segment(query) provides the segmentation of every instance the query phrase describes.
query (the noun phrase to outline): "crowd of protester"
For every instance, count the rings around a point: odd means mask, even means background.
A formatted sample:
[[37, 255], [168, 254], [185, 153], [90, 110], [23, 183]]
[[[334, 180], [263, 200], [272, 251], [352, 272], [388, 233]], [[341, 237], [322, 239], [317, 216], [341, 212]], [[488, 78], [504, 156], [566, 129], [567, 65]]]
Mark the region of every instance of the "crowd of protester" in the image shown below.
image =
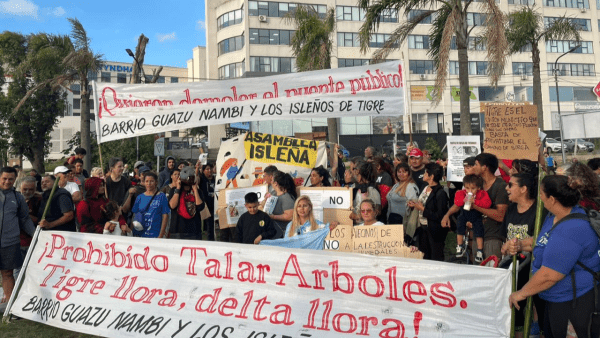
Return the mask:
[[[492, 257], [498, 258], [533, 251], [532, 278], [527, 267], [519, 273], [519, 290], [511, 295], [509, 302], [519, 309], [516, 325], [522, 325], [524, 301], [528, 297], [534, 297], [537, 321], [547, 337], [565, 337], [569, 321], [580, 338], [588, 337], [589, 319], [595, 305], [593, 276], [582, 265], [595, 272], [600, 271], [600, 244], [587, 215], [588, 210], [600, 211], [600, 158], [559, 167], [551, 156], [541, 154], [536, 162], [523, 159], [505, 160], [484, 152], [464, 160], [464, 181], [446, 182], [446, 160], [432, 161], [426, 152], [410, 146], [406, 154], [397, 154], [392, 160], [378, 155], [374, 147], [366, 147], [364, 156], [350, 158], [346, 169], [341, 151], [335, 145], [328, 168], [314, 167], [308, 178], [311, 187], [344, 186], [353, 190], [353, 203], [350, 218], [355, 226], [404, 224], [404, 244], [424, 253], [424, 259], [444, 261], [467, 257], [467, 261], [479, 264]], [[53, 175], [41, 175], [33, 170], [26, 176], [20, 168], [6, 167], [1, 169], [0, 188], [3, 209], [0, 252], [0, 267], [5, 297], [10, 297], [14, 284], [13, 269], [19, 269], [37, 224], [44, 229], [151, 238], [170, 238], [215, 241], [215, 233], [220, 241], [254, 244], [267, 240], [298, 236], [327, 227], [334, 229], [338, 223], [325, 224], [314, 216], [312, 202], [308, 196], [298, 196], [294, 178], [271, 164], [263, 170], [263, 179], [268, 192], [261, 204], [254, 192], [245, 196], [246, 213], [240, 216], [237, 226], [220, 229], [214, 219], [215, 176], [213, 164], [190, 163], [167, 157], [163, 168], [153, 172], [151, 163], [135, 162], [130, 174], [123, 159], [110, 158], [107, 172], [94, 167], [89, 174], [83, 169], [84, 149], [78, 148], [65, 164], [55, 168]], [[534, 238], [538, 187], [545, 209], [541, 220], [542, 226], [539, 238]], [[56, 179], [59, 183], [44, 219], [40, 220]], [[450, 255], [446, 246], [448, 236], [456, 236], [457, 250]], [[272, 196], [277, 198], [272, 210], [264, 212], [265, 202]], [[549, 174], [538, 183], [539, 167]]]

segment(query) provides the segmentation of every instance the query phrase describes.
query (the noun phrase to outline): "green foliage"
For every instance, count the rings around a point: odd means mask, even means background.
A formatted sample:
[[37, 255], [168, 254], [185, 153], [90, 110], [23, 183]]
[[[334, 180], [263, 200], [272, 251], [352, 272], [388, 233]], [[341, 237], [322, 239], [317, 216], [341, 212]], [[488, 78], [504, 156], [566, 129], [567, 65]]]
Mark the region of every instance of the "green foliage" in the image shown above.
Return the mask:
[[299, 5], [296, 10], [286, 14], [285, 19], [287, 23], [295, 25], [296, 29], [290, 41], [294, 56], [296, 57], [296, 64], [298, 71], [305, 71], [325, 69], [331, 68], [332, 37], [335, 27], [335, 12], [333, 8], [328, 8], [325, 18], [321, 19], [312, 6], [305, 6]]
[[[13, 153], [25, 156], [34, 166], [39, 171], [44, 171], [43, 164], [44, 154], [48, 152], [50, 144], [50, 133], [53, 129], [58, 117], [64, 113], [66, 105], [66, 93], [58, 87], [50, 84], [50, 80], [65, 72], [65, 67], [61, 64], [62, 59], [72, 51], [73, 47], [68, 36], [58, 36], [41, 33], [25, 37], [17, 33], [5, 32], [0, 35], [0, 60], [10, 60], [10, 62], [2, 63], [3, 73], [12, 75], [12, 80], [8, 87], [8, 94], [4, 97], [0, 97], [0, 118], [6, 126], [6, 135]], [[34, 86], [38, 90], [27, 101], [21, 102]], [[18, 105], [19, 109], [15, 110]]]
[[442, 153], [441, 148], [437, 141], [430, 137], [429, 136], [426, 140], [425, 145], [425, 149], [428, 150], [431, 155], [431, 159], [434, 161], [442, 158]]

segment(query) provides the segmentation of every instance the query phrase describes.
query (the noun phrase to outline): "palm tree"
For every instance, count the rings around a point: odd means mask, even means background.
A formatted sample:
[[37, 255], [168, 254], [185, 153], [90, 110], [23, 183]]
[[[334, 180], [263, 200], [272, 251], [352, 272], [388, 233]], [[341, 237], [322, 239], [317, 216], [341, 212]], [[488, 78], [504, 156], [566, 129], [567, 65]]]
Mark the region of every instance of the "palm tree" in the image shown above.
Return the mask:
[[81, 147], [87, 150], [90, 155], [84, 158], [84, 166], [87, 170], [91, 170], [91, 158], [92, 151], [91, 147], [90, 118], [90, 109], [89, 100], [91, 92], [88, 90], [89, 84], [89, 75], [96, 74], [100, 70], [102, 63], [103, 55], [93, 52], [90, 47], [90, 41], [86, 31], [78, 19], [74, 18], [68, 18], [71, 25], [71, 36], [75, 49], [63, 60], [63, 64], [68, 68], [74, 71], [73, 79], [78, 78], [77, 80], [80, 84], [81, 104], [81, 120], [80, 125]]
[[533, 103], [537, 105], [538, 121], [539, 126], [543, 129], [543, 107], [541, 85], [540, 54], [539, 43], [552, 40], [573, 40], [580, 41], [579, 27], [568, 18], [564, 16], [558, 18], [550, 23], [546, 26], [543, 21], [543, 16], [536, 11], [531, 7], [523, 7], [509, 14], [509, 18], [510, 24], [507, 29], [506, 36], [509, 43], [509, 52], [512, 54], [520, 52], [524, 48], [530, 46], [533, 66]]
[[[335, 12], [333, 8], [328, 9], [324, 18], [321, 18], [312, 6], [299, 5], [296, 10], [288, 13], [284, 18], [287, 23], [295, 26], [296, 30], [290, 40], [293, 54], [296, 58], [296, 65], [298, 72], [325, 69], [331, 69], [331, 63], [332, 39], [335, 28]], [[334, 143], [338, 142], [337, 120], [334, 118], [327, 118], [329, 141]]]
[[[384, 60], [388, 54], [402, 44], [417, 25], [431, 15], [435, 15], [430, 34], [431, 47], [427, 54], [433, 59], [437, 69], [435, 87], [432, 94], [434, 106], [440, 103], [447, 83], [447, 73], [452, 37], [455, 36], [458, 53], [460, 93], [460, 111], [461, 135], [472, 135], [470, 113], [470, 99], [468, 65], [468, 45], [469, 37], [474, 27], [469, 27], [467, 20], [468, 7], [474, 6], [474, 0], [395, 0], [376, 2], [372, 2], [368, 0], [359, 0], [357, 5], [366, 11], [365, 20], [360, 30], [359, 35], [362, 53], [366, 53], [369, 48], [370, 37], [377, 29], [380, 22], [381, 14], [389, 10], [395, 10], [406, 15], [412, 10], [423, 8], [432, 8], [399, 25], [384, 46], [373, 54], [373, 60]], [[503, 72], [507, 54], [507, 43], [504, 30], [505, 16], [493, 0], [484, 0], [479, 4], [486, 16], [483, 36], [487, 43], [488, 76], [492, 85], [496, 87], [500, 77]]]

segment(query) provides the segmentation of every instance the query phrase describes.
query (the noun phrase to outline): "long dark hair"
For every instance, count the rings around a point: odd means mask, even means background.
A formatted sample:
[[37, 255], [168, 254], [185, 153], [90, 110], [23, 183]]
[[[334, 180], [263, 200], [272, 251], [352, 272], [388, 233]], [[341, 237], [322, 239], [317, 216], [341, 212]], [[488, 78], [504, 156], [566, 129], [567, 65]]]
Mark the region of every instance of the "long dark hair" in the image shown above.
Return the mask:
[[394, 175], [392, 171], [393, 169], [391, 165], [383, 159], [383, 157], [378, 156], [373, 159], [373, 163], [377, 166], [380, 166], [381, 170], [386, 172], [391, 176], [389, 177], [394, 177]]
[[322, 182], [323, 186], [329, 187], [331, 184], [329, 180], [330, 176], [328, 171], [321, 165], [321, 166], [313, 168], [312, 171], [315, 171], [318, 175], [319, 176], [323, 178]]
[[575, 183], [570, 181], [569, 177], [558, 175], [553, 175], [547, 176], [542, 180], [541, 188], [547, 197], [554, 197], [559, 203], [565, 207], [573, 207], [578, 204], [581, 197], [581, 195]]
[[282, 172], [277, 172], [274, 177], [274, 181], [282, 188], [286, 190], [286, 192], [290, 194], [293, 197], [294, 201], [297, 197], [296, 187], [293, 179], [290, 174]]

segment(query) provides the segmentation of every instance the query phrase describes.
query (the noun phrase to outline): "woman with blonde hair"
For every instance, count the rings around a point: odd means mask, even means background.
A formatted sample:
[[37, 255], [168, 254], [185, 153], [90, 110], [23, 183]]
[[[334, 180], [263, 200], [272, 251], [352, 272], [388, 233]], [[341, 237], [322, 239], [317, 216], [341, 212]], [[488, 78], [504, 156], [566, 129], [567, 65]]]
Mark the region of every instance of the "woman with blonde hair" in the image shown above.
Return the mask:
[[[291, 222], [289, 222], [286, 228], [284, 236], [287, 237], [291, 237], [303, 234], [323, 228], [327, 225], [319, 220], [315, 219], [313, 212], [313, 205], [309, 197], [305, 195], [301, 195], [296, 201], [294, 207], [294, 211]], [[338, 224], [338, 222], [331, 222], [329, 226], [330, 230], [333, 230]]]

